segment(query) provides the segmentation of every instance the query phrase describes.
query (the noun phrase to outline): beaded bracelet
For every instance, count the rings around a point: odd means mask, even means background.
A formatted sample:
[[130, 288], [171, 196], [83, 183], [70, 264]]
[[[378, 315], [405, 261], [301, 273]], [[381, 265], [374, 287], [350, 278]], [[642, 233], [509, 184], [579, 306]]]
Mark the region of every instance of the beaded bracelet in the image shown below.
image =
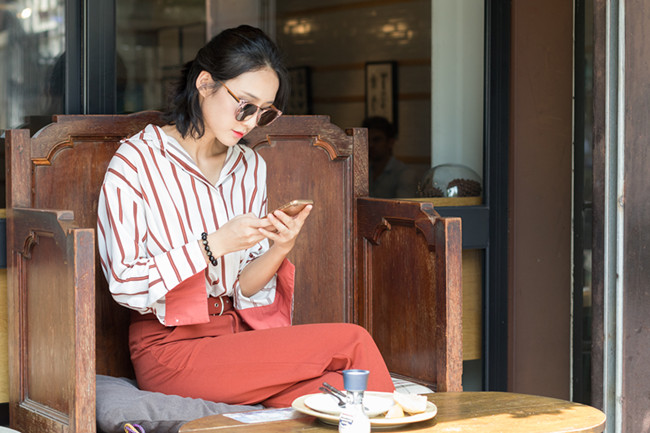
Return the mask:
[[202, 242], [207, 255], [210, 261], [210, 262], [213, 266], [217, 266], [218, 262], [216, 258], [213, 255], [209, 247], [207, 239], [207, 233], [203, 232], [201, 235]]

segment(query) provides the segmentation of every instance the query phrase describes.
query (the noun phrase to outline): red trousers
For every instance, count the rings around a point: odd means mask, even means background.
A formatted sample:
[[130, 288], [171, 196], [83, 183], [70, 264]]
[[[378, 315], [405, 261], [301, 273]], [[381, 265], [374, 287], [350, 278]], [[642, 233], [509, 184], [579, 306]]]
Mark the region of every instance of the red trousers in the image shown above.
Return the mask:
[[394, 387], [382, 357], [372, 338], [365, 329], [357, 325], [340, 323], [302, 325], [261, 330], [248, 330], [235, 311], [231, 309], [220, 316], [210, 316], [210, 322], [206, 324], [171, 327], [165, 327], [151, 314], [148, 318], [133, 321], [130, 328], [130, 350], [138, 384], [141, 389], [232, 404], [262, 404], [269, 407], [289, 407], [294, 399], [302, 395], [319, 392], [318, 388], [324, 380], [339, 388], [343, 389], [342, 370], [356, 368], [370, 370], [368, 390], [392, 392]]

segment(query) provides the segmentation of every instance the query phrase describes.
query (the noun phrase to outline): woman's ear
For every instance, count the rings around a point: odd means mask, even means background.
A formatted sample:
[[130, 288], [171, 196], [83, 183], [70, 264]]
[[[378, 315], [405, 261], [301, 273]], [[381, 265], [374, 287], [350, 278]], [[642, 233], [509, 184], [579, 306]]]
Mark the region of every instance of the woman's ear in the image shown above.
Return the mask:
[[214, 84], [214, 80], [212, 78], [210, 73], [204, 70], [200, 72], [200, 73], [196, 80], [195, 84], [198, 91], [201, 96], [205, 97]]

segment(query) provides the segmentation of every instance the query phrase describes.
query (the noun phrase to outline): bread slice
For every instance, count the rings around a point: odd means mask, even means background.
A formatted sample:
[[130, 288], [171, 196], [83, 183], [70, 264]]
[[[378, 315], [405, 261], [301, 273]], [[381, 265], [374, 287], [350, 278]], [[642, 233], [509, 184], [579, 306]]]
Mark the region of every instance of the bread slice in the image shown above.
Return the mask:
[[389, 419], [396, 418], [400, 418], [405, 416], [402, 408], [399, 404], [395, 404], [389, 409], [385, 415], [385, 418]]
[[401, 406], [404, 412], [408, 412], [410, 414], [415, 414], [425, 412], [427, 407], [427, 397], [423, 395], [413, 394], [408, 394], [400, 393], [394, 390], [393, 395], [394, 401], [400, 406]]

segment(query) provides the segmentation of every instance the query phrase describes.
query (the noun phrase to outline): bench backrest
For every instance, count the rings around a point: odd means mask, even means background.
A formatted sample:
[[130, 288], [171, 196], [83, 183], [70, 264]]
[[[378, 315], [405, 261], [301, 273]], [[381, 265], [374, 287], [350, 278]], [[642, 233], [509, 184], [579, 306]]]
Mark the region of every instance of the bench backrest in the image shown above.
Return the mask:
[[355, 199], [368, 194], [367, 159], [367, 136], [365, 130], [358, 128], [345, 131], [330, 122], [328, 116], [283, 116], [270, 126], [252, 131], [247, 138], [249, 145], [260, 153], [267, 163], [267, 185], [269, 210], [294, 199], [313, 199], [314, 207], [289, 258], [296, 266], [296, 286], [294, 312], [294, 323], [307, 323], [353, 321], [354, 253], [354, 235], [356, 215]]

